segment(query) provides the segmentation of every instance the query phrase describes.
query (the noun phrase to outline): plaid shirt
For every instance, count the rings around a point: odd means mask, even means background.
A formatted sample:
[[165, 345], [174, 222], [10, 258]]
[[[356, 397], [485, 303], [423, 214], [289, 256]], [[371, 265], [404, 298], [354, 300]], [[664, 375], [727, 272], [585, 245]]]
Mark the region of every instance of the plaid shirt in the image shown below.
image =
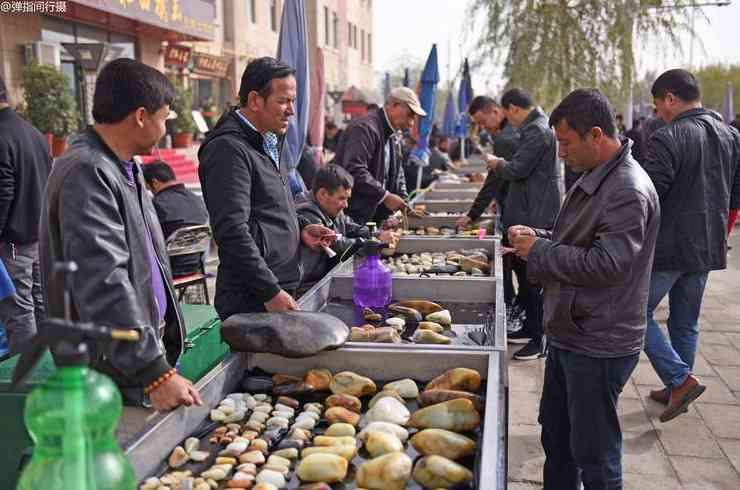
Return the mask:
[[[278, 144], [278, 136], [272, 132], [267, 132], [267, 133], [262, 134], [263, 140], [263, 148], [265, 152], [273, 161], [278, 171], [280, 170]], [[245, 123], [252, 129], [259, 133], [259, 132], [251, 122], [238, 110], [236, 112]]]

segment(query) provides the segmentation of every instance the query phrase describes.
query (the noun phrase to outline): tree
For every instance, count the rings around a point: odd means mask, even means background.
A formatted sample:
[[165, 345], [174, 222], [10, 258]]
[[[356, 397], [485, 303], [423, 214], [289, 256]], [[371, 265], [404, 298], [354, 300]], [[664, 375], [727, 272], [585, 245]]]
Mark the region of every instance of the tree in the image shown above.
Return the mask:
[[23, 68], [22, 77], [22, 85], [24, 89], [25, 106], [23, 114], [33, 126], [43, 133], [50, 133], [59, 138], [66, 137], [76, 130], [78, 125], [75, 103], [69, 87], [69, 82], [64, 74], [53, 66], [40, 64], [33, 62]]
[[508, 79], [507, 86], [520, 86], [530, 90], [540, 105], [547, 108], [552, 107], [576, 87], [599, 87], [616, 104], [626, 101], [629, 86], [633, 78], [634, 62], [634, 33], [638, 33], [641, 39], [660, 36], [679, 50], [679, 35], [689, 31], [689, 10], [683, 7], [694, 4], [688, 0], [515, 0], [473, 0], [469, 12], [470, 18], [482, 17], [484, 21], [482, 34], [477, 44], [474, 60], [478, 64], [492, 59], [504, 62], [504, 76]]
[[694, 73], [700, 84], [703, 104], [706, 107], [722, 112], [724, 106], [724, 102], [727, 84], [730, 83], [734, 89], [733, 105], [736, 113], [740, 111], [740, 65], [732, 65], [728, 66], [718, 65], [710, 65], [699, 70]]

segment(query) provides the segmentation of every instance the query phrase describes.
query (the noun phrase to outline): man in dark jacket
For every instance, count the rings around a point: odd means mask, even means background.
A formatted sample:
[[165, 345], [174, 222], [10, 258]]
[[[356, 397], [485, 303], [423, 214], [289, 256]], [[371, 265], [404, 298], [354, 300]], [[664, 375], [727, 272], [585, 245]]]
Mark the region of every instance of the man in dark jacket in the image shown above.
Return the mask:
[[184, 324], [174, 293], [168, 259], [161, 230], [139, 166], [133, 160], [133, 155], [148, 155], [165, 133], [165, 123], [174, 94], [174, 88], [164, 75], [153, 68], [129, 59], [117, 59], [106, 65], [97, 77], [92, 114], [96, 123], [73, 142], [65, 154], [56, 161], [48, 181], [42, 213], [40, 245], [42, 282], [50, 316], [64, 317], [64, 279], [54, 273], [55, 263], [62, 261], [75, 261], [78, 267], [71, 290], [73, 319], [105, 325], [138, 329], [141, 337], [138, 343], [116, 342], [91, 356], [93, 367], [109, 375], [117, 382], [126, 402], [132, 404], [146, 403], [145, 393], [156, 410], [167, 410], [182, 405], [201, 404], [200, 397], [190, 381], [176, 373], [175, 366], [183, 350]]
[[[520, 142], [512, 158], [508, 160], [488, 155], [487, 160], [489, 168], [495, 171], [496, 178], [507, 181], [509, 188], [504, 204], [503, 222], [505, 227], [517, 224], [548, 230], [552, 229], [560, 205], [561, 197], [557, 164], [555, 135], [541, 109], [535, 107], [531, 97], [525, 90], [514, 88], [502, 95], [501, 103], [508, 121], [519, 130]], [[514, 354], [514, 358], [520, 360], [532, 360], [543, 356], [546, 347], [543, 341], [542, 308], [542, 287], [528, 280], [520, 280], [518, 298], [525, 308], [526, 316], [522, 329], [508, 336], [510, 343], [528, 343], [523, 348]], [[519, 278], [526, 278], [526, 262], [516, 258], [513, 266]]]
[[295, 205], [288, 186], [288, 167], [281, 157], [289, 120], [294, 114], [296, 83], [293, 69], [274, 58], [264, 57], [250, 61], [243, 74], [239, 93], [240, 105], [225, 113], [206, 137], [199, 151], [199, 175], [220, 259], [216, 285], [215, 306], [222, 320], [236, 313], [288, 311], [299, 309], [293, 295], [300, 284], [301, 274], [299, 247], [301, 240], [312, 248], [330, 244], [335, 234], [321, 225], [299, 226]]
[[363, 117], [354, 119], [345, 130], [338, 144], [334, 163], [346, 169], [353, 177], [355, 184], [347, 212], [358, 224], [364, 224], [370, 220], [381, 221], [388, 217], [390, 213], [406, 206], [406, 180], [403, 171], [400, 146], [394, 136], [394, 132], [412, 129], [417, 117], [426, 115], [415, 93], [406, 86], [393, 89], [384, 107]]
[[7, 332], [10, 355], [20, 352], [36, 332], [36, 323], [46, 315], [41, 288], [39, 269], [38, 230], [44, 188], [50, 171], [52, 162], [47, 141], [37, 130], [10, 108], [5, 83], [0, 77], [0, 257], [15, 285], [16, 293], [0, 301], [0, 320]]
[[[199, 225], [204, 225], [208, 223], [208, 213], [202, 198], [186, 188], [184, 184], [176, 180], [174, 172], [168, 164], [162, 161], [156, 161], [143, 166], [143, 176], [148, 187], [154, 194], [153, 203], [166, 241], [176, 230], [185, 227]], [[200, 270], [200, 263], [202, 259], [202, 253], [179, 255], [171, 257], [170, 262], [173, 275], [180, 276], [194, 273]]]
[[[318, 170], [313, 182], [311, 195], [308, 201], [299, 205], [297, 209], [298, 216], [307, 222], [323, 225], [337, 233], [338, 237], [331, 247], [336, 256], [330, 257], [325, 250], [313, 250], [305, 246], [301, 246], [301, 258], [304, 272], [301, 290], [305, 291], [322, 278], [338, 263], [351, 257], [371, 235], [369, 228], [356, 223], [342, 211], [347, 208], [352, 193], [353, 179], [345, 169], [333, 164]], [[379, 234], [379, 240], [390, 244], [397, 240], [397, 235], [388, 229]]]
[[552, 231], [516, 225], [508, 230], [518, 256], [528, 260], [527, 271], [531, 280], [544, 285], [544, 320], [549, 343], [539, 415], [542, 428], [541, 441], [545, 452], [544, 487], [554, 489], [578, 489], [582, 480], [584, 489], [622, 489], [621, 452], [622, 438], [617, 409], [618, 396], [637, 364], [646, 326], [644, 308], [647, 302], [650, 274], [660, 217], [659, 199], [650, 178], [630, 154], [630, 144], [619, 141], [611, 104], [598, 90], [579, 89], [567, 96], [553, 112], [549, 122], [555, 127], [561, 157], [576, 171], [585, 173], [569, 192]]
[[[656, 250], [647, 308], [648, 326], [645, 342], [645, 351], [666, 388], [651, 393], [651, 398], [668, 405], [659, 420], [665, 422], [686, 411], [686, 407], [706, 389], [692, 373], [699, 332], [700, 307], [709, 271], [727, 268], [727, 226], [729, 209], [740, 209], [740, 135], [717, 116], [702, 108], [699, 85], [694, 76], [686, 70], [674, 69], [661, 74], [653, 84], [652, 91], [658, 114], [668, 125], [652, 134], [643, 166], [651, 178], [660, 197], [663, 214]], [[653, 316], [654, 310], [667, 293], [670, 301], [669, 317], [667, 323], [670, 341], [665, 338]]]

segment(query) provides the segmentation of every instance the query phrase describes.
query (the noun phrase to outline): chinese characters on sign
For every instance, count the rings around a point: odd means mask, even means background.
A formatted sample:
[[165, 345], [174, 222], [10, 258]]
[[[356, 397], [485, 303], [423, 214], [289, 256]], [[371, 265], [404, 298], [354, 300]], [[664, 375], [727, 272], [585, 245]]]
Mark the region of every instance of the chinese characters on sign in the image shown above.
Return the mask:
[[175, 45], [169, 45], [165, 53], [165, 64], [181, 68], [188, 66], [191, 56], [192, 51], [190, 47]]
[[225, 78], [228, 70], [229, 63], [226, 59], [216, 56], [199, 53], [195, 53], [193, 56], [193, 72], [208, 75], [219, 78]]

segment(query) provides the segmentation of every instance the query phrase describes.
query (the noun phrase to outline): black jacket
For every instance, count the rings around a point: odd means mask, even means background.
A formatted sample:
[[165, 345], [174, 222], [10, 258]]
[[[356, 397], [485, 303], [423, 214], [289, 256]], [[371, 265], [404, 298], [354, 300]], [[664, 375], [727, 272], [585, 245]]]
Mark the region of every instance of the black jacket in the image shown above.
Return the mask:
[[[478, 193], [467, 215], [472, 219], [477, 220], [491, 204], [495, 198], [502, 209], [498, 209], [498, 214], [503, 214], [503, 209], [505, 200], [508, 193], [509, 183], [504, 179], [496, 178], [496, 172], [493, 170], [489, 170], [483, 185]], [[497, 156], [506, 160], [510, 160], [515, 154], [519, 144], [519, 132], [515, 129], [507, 122], [499, 134], [492, 136], [493, 150]]]
[[304, 272], [301, 290], [306, 289], [322, 278], [341, 260], [346, 260], [352, 256], [366, 239], [371, 238], [369, 229], [356, 223], [342, 212], [333, 219], [324, 212], [313, 196], [309, 200], [297, 206], [297, 212], [300, 218], [307, 223], [323, 225], [342, 235], [342, 239], [336, 240], [331, 247], [337, 254], [334, 258], [330, 258], [323, 250], [314, 251], [304, 245], [301, 246], [301, 258]]
[[528, 256], [527, 271], [529, 279], [544, 286], [544, 326], [549, 342], [558, 347], [593, 357], [620, 357], [640, 352], [646, 326], [646, 311], [653, 255], [660, 219], [659, 199], [650, 178], [632, 157], [628, 142], [611, 161], [602, 164], [583, 176], [568, 193], [552, 231], [536, 230], [540, 239], [535, 241]]
[[[74, 276], [72, 291], [72, 318], [109, 326], [139, 329], [141, 336], [138, 343], [114, 342], [107, 349], [92, 356], [94, 367], [112, 376], [122, 388], [137, 388], [140, 397], [142, 388], [175, 365], [182, 352], [184, 335], [184, 322], [175, 298], [164, 240], [139, 165], [134, 166], [136, 186], [130, 185], [123, 165], [93, 129], [88, 129], [72, 142], [69, 148], [55, 163], [49, 178], [43, 202], [39, 243], [42, 284], [48, 313], [53, 317], [64, 317], [64, 282], [52, 271], [57, 261], [75, 261], [79, 269]], [[151, 234], [160, 270], [163, 276], [168, 300], [164, 341], [166, 352], [162, 348], [158, 330], [159, 314], [152, 286], [147, 227]]]
[[538, 108], [534, 108], [519, 129], [520, 141], [514, 156], [496, 168], [496, 178], [509, 181], [509, 188], [504, 204], [503, 223], [506, 227], [518, 224], [545, 229], [551, 229], [560, 206], [561, 198], [556, 153], [556, 140], [553, 130], [549, 127], [547, 116]]
[[44, 189], [52, 166], [49, 147], [45, 137], [12, 109], [8, 107], [0, 110], [0, 242], [23, 244], [37, 241]]
[[[343, 133], [338, 143], [333, 163], [344, 167], [354, 178], [353, 192], [346, 213], [358, 223], [363, 224], [373, 219], [383, 220], [391, 214], [381, 202], [386, 192], [396, 194], [405, 199], [407, 197], [406, 182], [401, 157], [400, 145], [386, 119], [382, 108], [363, 117], [352, 120]], [[389, 162], [385, 161], [385, 144], [389, 141]]]
[[[280, 171], [263, 149], [263, 136], [248, 126], [236, 112], [239, 108], [234, 108], [222, 116], [212, 131], [208, 132], [199, 152], [199, 175], [205, 201], [210, 217], [210, 222], [218, 248], [220, 262], [217, 276], [215, 306], [222, 320], [236, 313], [264, 311], [264, 303], [273, 298], [281, 289], [291, 292], [298, 287], [301, 277], [299, 254], [300, 234], [294, 203], [288, 185], [288, 169], [281, 159]], [[284, 139], [280, 139], [279, 146], [281, 156]]]
[[726, 268], [728, 210], [740, 208], [740, 135], [704, 108], [684, 112], [667, 125], [652, 134], [643, 166], [651, 178], [660, 197], [663, 214], [656, 248], [654, 268], [659, 271], [672, 270], [694, 272], [722, 269]]

